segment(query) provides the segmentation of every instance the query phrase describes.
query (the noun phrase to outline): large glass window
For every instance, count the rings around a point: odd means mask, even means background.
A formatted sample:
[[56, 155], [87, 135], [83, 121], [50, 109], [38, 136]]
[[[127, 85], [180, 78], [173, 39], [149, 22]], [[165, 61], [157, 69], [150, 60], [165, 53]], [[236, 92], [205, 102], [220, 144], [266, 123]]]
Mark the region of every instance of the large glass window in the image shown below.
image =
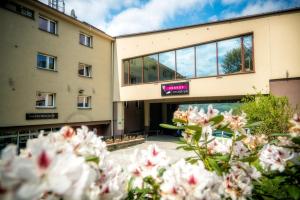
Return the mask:
[[46, 31], [50, 33], [56, 34], [56, 31], [57, 27], [56, 29], [57, 23], [54, 21], [40, 16], [39, 19], [39, 28], [42, 30]]
[[245, 71], [252, 71], [253, 69], [253, 61], [252, 57], [253, 53], [253, 46], [252, 42], [253, 40], [253, 36], [251, 35], [247, 36], [245, 36], [243, 37], [244, 51], [244, 65]]
[[196, 75], [197, 77], [201, 77], [212, 76], [217, 75], [217, 64], [216, 47], [216, 43], [211, 43], [202, 45], [196, 47]]
[[81, 44], [85, 46], [92, 47], [92, 36], [82, 33], [80, 33], [79, 38], [80, 45]]
[[194, 47], [189, 47], [191, 48], [180, 49], [176, 51], [176, 56], [177, 72], [176, 77], [177, 79], [184, 78], [194, 78], [195, 76], [195, 52]]
[[90, 77], [91, 77], [92, 70], [92, 66], [90, 65], [85, 64], [81, 63], [80, 62], [78, 72], [79, 76]]
[[79, 97], [78, 95], [77, 102], [77, 107], [80, 108], [91, 108], [91, 96], [86, 96], [80, 95]]
[[134, 58], [136, 59], [131, 59], [130, 62], [130, 82], [131, 84], [135, 84], [142, 83], [142, 64], [143, 66], [142, 58]]
[[124, 61], [124, 82], [125, 86], [127, 84], [129, 84], [129, 61]]
[[155, 55], [145, 56], [144, 59], [144, 82], [153, 82], [158, 80], [158, 67], [157, 69], [158, 63], [158, 54], [153, 54]]
[[159, 80], [171, 80], [175, 79], [175, 51], [170, 51], [168, 52], [160, 53], [159, 56], [159, 63], [160, 73]]
[[240, 38], [235, 38], [222, 41], [218, 42], [218, 60], [219, 70], [219, 74], [228, 74], [237, 72], [241, 71], [242, 67], [241, 56], [241, 38], [239, 37]]
[[38, 53], [37, 58], [37, 67], [41, 69], [45, 69], [52, 70], [52, 71], [56, 70], [56, 57], [51, 56], [42, 54], [40, 53]]

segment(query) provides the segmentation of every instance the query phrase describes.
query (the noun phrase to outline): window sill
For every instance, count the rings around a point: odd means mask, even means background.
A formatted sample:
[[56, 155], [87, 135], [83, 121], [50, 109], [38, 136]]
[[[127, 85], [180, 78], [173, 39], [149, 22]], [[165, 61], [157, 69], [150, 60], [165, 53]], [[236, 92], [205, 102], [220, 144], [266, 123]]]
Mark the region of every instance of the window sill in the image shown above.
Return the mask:
[[91, 79], [92, 79], [92, 76], [91, 76], [77, 75], [80, 77]]
[[89, 46], [81, 43], [79, 42], [80, 45], [93, 49], [93, 46]]
[[56, 107], [54, 106], [37, 106], [34, 108], [39, 109], [56, 109]]
[[54, 69], [54, 70], [40, 67], [37, 67], [37, 69], [48, 71], [54, 72], [58, 72], [58, 71]]
[[58, 37], [59, 35], [57, 33], [53, 33], [43, 29], [39, 28], [39, 30], [43, 32], [48, 33], [50, 34]]
[[91, 110], [93, 108], [89, 107], [77, 107], [77, 109], [84, 110]]

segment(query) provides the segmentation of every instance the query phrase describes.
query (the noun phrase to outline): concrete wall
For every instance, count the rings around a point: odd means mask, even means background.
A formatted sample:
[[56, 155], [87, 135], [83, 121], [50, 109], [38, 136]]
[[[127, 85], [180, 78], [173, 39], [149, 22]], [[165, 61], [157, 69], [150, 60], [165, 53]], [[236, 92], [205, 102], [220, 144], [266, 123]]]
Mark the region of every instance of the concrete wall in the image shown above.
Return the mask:
[[117, 66], [114, 70], [114, 80], [115, 86], [114, 97], [113, 101], [148, 100], [174, 98], [176, 97], [161, 97], [161, 83], [153, 83], [125, 86], [122, 85], [123, 70], [122, 72], [122, 60], [128, 58], [187, 46], [221, 39], [247, 33], [253, 33], [254, 41], [254, 57], [255, 73], [231, 75], [221, 77], [199, 78], [190, 80], [190, 94], [187, 96], [182, 96], [182, 98], [207, 97], [213, 97], [244, 95], [255, 93], [253, 86], [265, 93], [270, 93], [269, 80], [275, 78], [285, 78], [287, 71], [290, 77], [300, 77], [300, 58], [299, 54], [300, 50], [300, 10], [293, 12], [232, 21], [227, 22], [188, 28], [124, 37], [120, 37], [116, 39]]
[[[42, 7], [36, 7], [34, 1], [19, 1], [19, 3], [32, 2], [27, 7], [35, 10], [35, 20], [30, 19], [1, 8], [0, 9], [0, 24], [2, 28], [0, 40], [1, 45], [0, 52], [1, 67], [0, 68], [0, 127], [13, 126], [19, 126], [39, 124], [48, 124], [112, 120], [112, 81], [111, 44], [112, 40], [95, 33], [93, 30], [67, 20], [60, 15], [50, 9], [46, 9]], [[35, 104], [37, 91], [46, 92], [52, 92], [56, 93], [56, 108], [52, 109], [36, 109]], [[57, 72], [37, 69], [37, 52], [49, 54], [57, 57]], [[39, 30], [38, 21], [39, 14], [58, 21], [58, 35], [53, 35], [43, 31]], [[92, 96], [92, 109], [77, 109], [77, 102], [78, 90], [84, 89], [84, 94]], [[39, 120], [25, 120], [25, 113], [59, 113], [59, 119]], [[80, 62], [92, 65], [92, 78], [78, 77], [78, 64]], [[83, 32], [93, 36], [93, 48], [89, 48], [79, 44], [79, 32]]]

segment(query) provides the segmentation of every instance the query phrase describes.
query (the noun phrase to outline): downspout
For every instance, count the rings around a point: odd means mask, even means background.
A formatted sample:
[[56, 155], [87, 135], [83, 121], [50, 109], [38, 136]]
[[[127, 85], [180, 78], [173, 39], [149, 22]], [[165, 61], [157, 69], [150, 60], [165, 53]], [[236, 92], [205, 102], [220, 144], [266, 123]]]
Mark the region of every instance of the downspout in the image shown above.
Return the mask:
[[113, 99], [114, 90], [113, 92], [114, 88], [114, 41], [112, 41], [111, 44], [111, 81], [112, 79], [111, 88], [111, 98], [112, 108], [112, 112], [111, 129], [111, 136], [114, 137], [114, 109], [115, 111]]

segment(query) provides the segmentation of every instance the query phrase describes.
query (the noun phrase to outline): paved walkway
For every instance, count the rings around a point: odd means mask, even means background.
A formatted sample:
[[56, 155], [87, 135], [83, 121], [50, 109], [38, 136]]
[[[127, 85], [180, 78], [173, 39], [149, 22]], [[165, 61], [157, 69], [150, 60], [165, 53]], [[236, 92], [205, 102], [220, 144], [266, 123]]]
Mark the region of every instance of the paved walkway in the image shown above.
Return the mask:
[[171, 162], [174, 162], [182, 158], [184, 158], [195, 155], [192, 153], [194, 152], [189, 152], [182, 150], [176, 150], [176, 147], [179, 145], [176, 143], [179, 139], [179, 137], [170, 136], [164, 135], [160, 135], [162, 136], [154, 136], [148, 137], [146, 142], [141, 144], [118, 150], [110, 152], [109, 158], [115, 162], [123, 166], [127, 166], [130, 162], [132, 162], [131, 155], [134, 153], [135, 149], [147, 149], [148, 146], [152, 144], [156, 144], [159, 148], [165, 150], [167, 155], [170, 159]]

